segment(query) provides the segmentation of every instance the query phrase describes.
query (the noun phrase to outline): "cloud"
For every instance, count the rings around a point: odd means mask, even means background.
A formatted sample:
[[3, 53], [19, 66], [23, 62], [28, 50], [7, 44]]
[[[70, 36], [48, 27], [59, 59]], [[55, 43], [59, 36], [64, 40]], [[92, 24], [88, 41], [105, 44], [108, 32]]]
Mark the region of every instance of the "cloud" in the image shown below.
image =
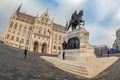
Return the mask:
[[[120, 27], [119, 28], [120, 24], [120, 5], [119, 7], [120, 1], [118, 0], [99, 0], [101, 1], [97, 0], [92, 0], [91, 3], [92, 1], [94, 2], [90, 4], [93, 5], [92, 8], [89, 9], [93, 9], [90, 11], [94, 12], [94, 17], [90, 19], [95, 22], [92, 22], [86, 25], [88, 29], [88, 30], [90, 33], [90, 42], [95, 45], [96, 44], [106, 44], [110, 46], [112, 46], [113, 43], [116, 37], [115, 38], [116, 29], [119, 29]], [[89, 0], [88, 3], [90, 2]], [[92, 20], [93, 19], [95, 20]]]
[[[56, 0], [41, 0], [42, 3], [46, 5], [47, 4], [52, 6], [55, 7], [59, 6], [59, 4], [60, 3], [56, 2]], [[40, 2], [39, 0], [37, 1]]]
[[96, 10], [96, 16], [98, 20], [103, 20], [105, 17], [106, 16], [110, 14], [114, 14], [114, 12], [116, 12], [119, 8], [120, 1], [119, 3], [118, 1], [120, 0], [94, 0], [94, 3], [96, 7], [95, 12]]
[[[79, 7], [82, 7], [82, 6], [85, 0], [56, 0], [56, 2], [58, 2], [59, 5], [59, 7], [56, 8], [54, 10], [52, 9], [52, 11], [51, 12], [53, 12], [54, 15], [56, 15], [56, 18], [55, 18], [58, 23], [65, 24], [66, 20], [68, 20], [71, 15], [75, 10], [79, 9]], [[59, 19], [62, 21], [58, 21]], [[61, 19], [64, 19], [65, 21], [62, 20]], [[57, 13], [57, 14], [56, 13]], [[54, 16], [53, 16], [54, 17]], [[61, 19], [60, 19], [61, 18]], [[66, 19], [66, 20], [65, 20]]]
[[120, 26], [120, 9], [117, 11], [116, 12], [114, 16], [112, 22], [113, 22], [112, 25], [114, 23], [115, 24], [119, 26]]
[[[105, 44], [109, 46], [111, 46], [113, 43], [115, 39], [115, 34], [116, 28], [111, 28], [113, 29], [109, 28], [104, 28], [100, 26], [101, 25], [94, 23], [96, 24], [89, 24], [84, 27], [88, 30], [89, 34], [89, 42], [93, 45], [98, 45]], [[105, 26], [104, 25], [104, 27], [105, 27]]]
[[[66, 25], [66, 21], [69, 21], [72, 14], [75, 10], [79, 11], [79, 10], [83, 9], [85, 13], [84, 14], [83, 18], [85, 19], [86, 23], [85, 28], [88, 29], [88, 30], [90, 34], [90, 43], [95, 45], [96, 44], [103, 44], [112, 45], [113, 41], [114, 43], [115, 36], [112, 36], [116, 34], [115, 33], [116, 29], [119, 29], [120, 23], [120, 1], [118, 0], [52, 0], [48, 0], [52, 2], [50, 3], [46, 3], [48, 2], [43, 3], [44, 0], [1, 0], [0, 3], [0, 32], [1, 30], [0, 36], [5, 31], [9, 20], [11, 16], [16, 10], [21, 3], [23, 4], [21, 11], [31, 15], [35, 16], [39, 13], [37, 12], [41, 13], [39, 15], [43, 14], [47, 9], [48, 7], [49, 9], [49, 14], [51, 19], [54, 18], [54, 22], [55, 22], [64, 26]], [[57, 7], [55, 7], [55, 4], [57, 4]]]

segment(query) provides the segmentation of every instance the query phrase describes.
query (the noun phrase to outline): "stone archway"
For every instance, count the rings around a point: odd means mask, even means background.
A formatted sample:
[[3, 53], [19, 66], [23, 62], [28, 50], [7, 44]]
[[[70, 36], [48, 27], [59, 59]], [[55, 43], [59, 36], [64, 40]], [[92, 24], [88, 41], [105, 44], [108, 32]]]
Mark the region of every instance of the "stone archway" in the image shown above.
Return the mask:
[[33, 50], [34, 52], [38, 52], [38, 41], [35, 41], [34, 43]]
[[46, 53], [47, 51], [47, 45], [48, 44], [44, 43], [42, 45], [42, 50], [41, 51], [42, 53]]

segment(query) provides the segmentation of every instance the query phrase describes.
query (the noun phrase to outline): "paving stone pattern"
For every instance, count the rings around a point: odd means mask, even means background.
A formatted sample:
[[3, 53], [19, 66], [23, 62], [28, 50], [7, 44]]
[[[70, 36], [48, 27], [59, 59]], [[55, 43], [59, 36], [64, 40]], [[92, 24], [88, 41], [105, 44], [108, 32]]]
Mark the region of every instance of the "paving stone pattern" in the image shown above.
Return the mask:
[[[111, 66], [103, 72], [101, 73], [97, 76], [91, 79], [88, 79], [80, 76], [74, 75], [70, 73], [63, 71], [53, 66], [51, 63], [47, 62], [40, 58], [40, 56], [43, 54], [40, 54], [32, 52], [28, 52], [28, 54], [27, 59], [24, 59], [24, 51], [22, 50], [11, 47], [8, 46], [1, 43], [0, 44], [0, 80], [120, 80], [120, 59], [117, 61]], [[110, 55], [113, 56], [120, 56], [119, 52], [118, 54]]]

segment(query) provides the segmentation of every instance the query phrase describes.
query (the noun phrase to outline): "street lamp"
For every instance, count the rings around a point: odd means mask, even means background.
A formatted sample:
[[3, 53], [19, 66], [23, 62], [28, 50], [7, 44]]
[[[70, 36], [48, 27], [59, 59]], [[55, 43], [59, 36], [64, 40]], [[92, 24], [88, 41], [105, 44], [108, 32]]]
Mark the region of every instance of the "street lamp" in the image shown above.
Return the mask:
[[21, 46], [21, 44], [22, 40], [20, 38], [19, 45], [19, 49]]

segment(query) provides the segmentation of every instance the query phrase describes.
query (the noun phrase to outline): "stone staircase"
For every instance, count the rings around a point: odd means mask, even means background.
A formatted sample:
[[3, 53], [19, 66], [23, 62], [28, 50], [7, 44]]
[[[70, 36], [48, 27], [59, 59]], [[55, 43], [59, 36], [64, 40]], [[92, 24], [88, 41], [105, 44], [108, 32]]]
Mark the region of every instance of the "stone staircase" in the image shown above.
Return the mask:
[[86, 77], [88, 77], [89, 74], [88, 73], [87, 67], [82, 65], [79, 65], [73, 61], [61, 60], [57, 58], [54, 58], [42, 56], [40, 57], [47, 61], [51, 63], [58, 68], [59, 68], [65, 71], [78, 75]]
[[94, 77], [103, 71], [111, 65], [117, 60], [120, 58], [116, 57], [114, 57], [106, 58], [108, 57], [104, 58], [97, 58], [96, 60], [90, 61], [85, 61], [81, 63], [76, 61], [64, 60], [61, 59], [57, 57], [50, 57], [44, 56], [40, 56], [41, 58], [51, 63], [58, 68], [62, 69], [63, 70], [74, 74], [88, 78], [90, 78]]

